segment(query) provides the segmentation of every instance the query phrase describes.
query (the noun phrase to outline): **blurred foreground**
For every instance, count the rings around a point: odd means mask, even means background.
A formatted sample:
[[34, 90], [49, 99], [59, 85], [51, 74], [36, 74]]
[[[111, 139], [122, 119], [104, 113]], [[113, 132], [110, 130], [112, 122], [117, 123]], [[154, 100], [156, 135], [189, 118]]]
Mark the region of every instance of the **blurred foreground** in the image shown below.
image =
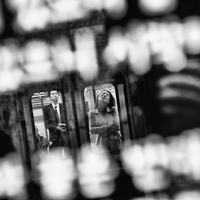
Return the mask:
[[151, 200], [158, 199], [178, 200], [181, 199], [187, 200], [191, 199], [196, 200], [200, 198], [199, 188], [200, 182], [200, 160], [199, 156], [200, 146], [200, 129], [186, 130], [179, 136], [170, 137], [165, 139], [155, 134], [131, 144], [126, 144], [127, 148], [121, 155], [120, 159], [115, 160], [108, 156], [96, 154], [92, 152], [90, 146], [85, 146], [80, 149], [78, 153], [77, 160], [72, 159], [68, 153], [62, 154], [59, 149], [47, 153], [43, 152], [42, 154], [33, 156], [33, 168], [30, 172], [25, 166], [16, 154], [9, 154], [0, 161], [0, 175], [1, 179], [0, 186], [0, 198], [15, 199], [82, 199], [145, 199]]

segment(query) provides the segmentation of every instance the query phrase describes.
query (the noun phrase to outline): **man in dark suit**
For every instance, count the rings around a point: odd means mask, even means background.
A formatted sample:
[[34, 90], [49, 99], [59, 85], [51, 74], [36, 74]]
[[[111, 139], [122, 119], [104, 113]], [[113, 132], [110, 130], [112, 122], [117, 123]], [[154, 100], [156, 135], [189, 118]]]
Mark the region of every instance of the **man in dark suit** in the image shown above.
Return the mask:
[[69, 140], [66, 130], [65, 118], [63, 110], [63, 104], [59, 103], [59, 93], [57, 90], [53, 90], [49, 92], [50, 99], [52, 103], [44, 107], [44, 117], [45, 127], [49, 130], [50, 142], [52, 142], [50, 148], [57, 147], [69, 147]]

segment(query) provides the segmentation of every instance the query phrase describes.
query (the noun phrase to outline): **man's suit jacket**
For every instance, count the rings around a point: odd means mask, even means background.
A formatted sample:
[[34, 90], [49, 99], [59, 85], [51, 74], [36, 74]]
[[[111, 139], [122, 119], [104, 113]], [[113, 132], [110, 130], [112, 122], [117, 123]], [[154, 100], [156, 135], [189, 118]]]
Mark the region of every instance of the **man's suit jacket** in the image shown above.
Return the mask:
[[[44, 117], [45, 127], [49, 130], [50, 140], [54, 144], [60, 146], [62, 142], [63, 143], [65, 143], [62, 145], [68, 146], [68, 138], [67, 134], [60, 131], [55, 127], [57, 127], [59, 122], [58, 121], [56, 117], [56, 114], [52, 104], [50, 104], [44, 107]], [[59, 103], [60, 115], [60, 123], [65, 123], [65, 118], [63, 110], [63, 104]]]

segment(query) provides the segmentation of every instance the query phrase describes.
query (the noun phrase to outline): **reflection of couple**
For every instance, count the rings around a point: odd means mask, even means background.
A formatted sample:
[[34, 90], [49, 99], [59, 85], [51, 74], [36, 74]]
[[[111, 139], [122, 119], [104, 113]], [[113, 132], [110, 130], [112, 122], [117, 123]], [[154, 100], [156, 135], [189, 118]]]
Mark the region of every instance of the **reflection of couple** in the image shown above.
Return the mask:
[[115, 108], [115, 100], [111, 93], [110, 92], [106, 90], [102, 90], [98, 95], [95, 107], [90, 113], [89, 119], [90, 133], [93, 134], [97, 134], [96, 144], [100, 149], [101, 152], [105, 152], [108, 151], [110, 152], [119, 150], [119, 144], [121, 144], [121, 140], [120, 127], [118, 114]]
[[63, 104], [59, 103], [59, 94], [57, 90], [52, 90], [54, 91], [50, 91], [49, 95], [52, 103], [44, 107], [44, 117], [45, 127], [49, 130], [50, 140], [52, 143], [50, 147], [50, 148], [57, 147], [61, 147], [66, 146], [64, 147], [69, 147], [69, 142], [67, 136], [65, 122], [65, 118], [63, 110]]

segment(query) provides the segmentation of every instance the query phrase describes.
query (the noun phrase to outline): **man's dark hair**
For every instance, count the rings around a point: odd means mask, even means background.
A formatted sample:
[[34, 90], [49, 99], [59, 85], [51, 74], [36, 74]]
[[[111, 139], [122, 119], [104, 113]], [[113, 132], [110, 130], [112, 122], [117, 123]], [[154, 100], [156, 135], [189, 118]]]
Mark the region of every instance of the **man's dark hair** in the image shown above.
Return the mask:
[[56, 89], [51, 89], [53, 90], [49, 90], [47, 95], [49, 96], [47, 97], [50, 97], [51, 91], [57, 91], [59, 95], [61, 93]]

